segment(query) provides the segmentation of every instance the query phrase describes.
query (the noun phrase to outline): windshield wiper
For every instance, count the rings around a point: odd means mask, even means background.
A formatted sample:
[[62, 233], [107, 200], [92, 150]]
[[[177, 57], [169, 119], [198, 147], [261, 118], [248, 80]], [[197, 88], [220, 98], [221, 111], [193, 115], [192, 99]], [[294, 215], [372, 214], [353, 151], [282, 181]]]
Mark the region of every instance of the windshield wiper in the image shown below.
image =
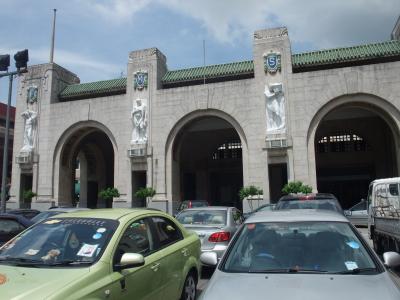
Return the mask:
[[356, 269], [342, 271], [331, 273], [334, 274], [355, 274], [366, 273], [374, 271], [378, 271], [377, 270], [376, 268], [354, 268]]
[[279, 269], [272, 269], [254, 270], [249, 269], [248, 273], [327, 273], [327, 271], [323, 270], [308, 269], [294, 268], [283, 268]]
[[33, 266], [43, 265], [43, 261], [42, 261], [31, 259], [20, 257], [1, 257], [0, 260], [0, 262], [7, 262], [12, 263], [19, 266], [30, 266], [35, 267]]
[[48, 264], [50, 266], [61, 266], [78, 265], [88, 265], [94, 263], [90, 261], [81, 261], [69, 260], [65, 260], [63, 261], [59, 261]]

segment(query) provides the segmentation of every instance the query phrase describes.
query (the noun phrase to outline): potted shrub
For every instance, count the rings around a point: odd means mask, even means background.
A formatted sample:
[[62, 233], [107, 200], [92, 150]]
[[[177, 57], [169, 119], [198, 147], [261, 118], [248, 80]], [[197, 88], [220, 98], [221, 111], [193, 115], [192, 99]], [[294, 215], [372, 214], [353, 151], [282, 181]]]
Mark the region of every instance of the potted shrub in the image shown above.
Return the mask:
[[282, 188], [282, 192], [285, 194], [297, 194], [299, 193], [304, 194], [308, 194], [312, 192], [312, 187], [308, 185], [303, 184], [301, 181], [292, 181], [294, 182], [289, 182]]
[[[153, 197], [156, 193], [155, 189], [154, 189], [151, 187], [142, 187], [137, 190], [134, 195], [138, 198], [143, 200], [143, 205], [144, 204], [146, 199], [148, 200]], [[146, 207], [148, 203], [148, 201], [147, 200], [146, 203]]]
[[98, 195], [101, 199], [105, 200], [107, 209], [112, 207], [112, 202], [113, 198], [121, 196], [117, 188], [112, 187], [108, 187], [100, 191]]
[[23, 208], [30, 208], [32, 200], [32, 198], [37, 196], [37, 194], [33, 192], [31, 191], [33, 190], [25, 190], [23, 193], [22, 198], [23, 196]]
[[262, 199], [263, 191], [262, 189], [252, 185], [244, 187], [242, 187], [239, 192], [239, 196], [242, 201], [247, 200], [250, 208], [253, 212], [253, 205], [252, 201], [254, 200], [258, 200]]

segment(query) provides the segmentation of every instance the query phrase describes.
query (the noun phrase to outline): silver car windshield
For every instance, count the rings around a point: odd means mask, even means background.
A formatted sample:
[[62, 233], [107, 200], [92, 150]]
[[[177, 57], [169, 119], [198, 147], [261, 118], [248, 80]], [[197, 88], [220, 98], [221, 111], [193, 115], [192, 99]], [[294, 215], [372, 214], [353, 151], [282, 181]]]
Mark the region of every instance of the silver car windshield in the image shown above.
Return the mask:
[[226, 224], [227, 210], [186, 210], [188, 211], [183, 211], [177, 216], [177, 220], [182, 224], [187, 225], [222, 225]]
[[30, 228], [21, 235], [13, 239], [0, 248], [0, 263], [37, 267], [38, 266], [68, 266], [89, 265], [95, 262], [101, 255], [114, 231], [118, 225], [118, 221], [92, 218], [55, 218], [48, 219]]
[[227, 257], [222, 265], [221, 270], [229, 272], [263, 273], [274, 272], [294, 272], [337, 273], [356, 273], [360, 270], [367, 270], [371, 273], [377, 273], [377, 267], [369, 254], [348, 224], [336, 222], [301, 222], [285, 223], [255, 223], [245, 224], [235, 242], [232, 246]]

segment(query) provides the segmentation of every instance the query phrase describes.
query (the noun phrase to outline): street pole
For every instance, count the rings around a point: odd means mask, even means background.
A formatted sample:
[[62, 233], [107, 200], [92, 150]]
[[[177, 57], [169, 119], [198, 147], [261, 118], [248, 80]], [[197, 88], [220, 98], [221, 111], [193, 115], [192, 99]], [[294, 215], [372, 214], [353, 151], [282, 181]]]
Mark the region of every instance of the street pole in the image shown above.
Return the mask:
[[4, 213], [6, 212], [6, 192], [7, 186], [6, 188], [7, 183], [6, 182], [8, 170], [8, 153], [9, 131], [9, 123], [10, 115], [9, 117], [10, 111], [11, 102], [12, 88], [13, 78], [14, 74], [10, 74], [9, 77], [9, 84], [8, 99], [6, 117], [6, 126], [5, 137], [4, 146], [3, 159], [2, 174], [1, 195], [1, 212]]

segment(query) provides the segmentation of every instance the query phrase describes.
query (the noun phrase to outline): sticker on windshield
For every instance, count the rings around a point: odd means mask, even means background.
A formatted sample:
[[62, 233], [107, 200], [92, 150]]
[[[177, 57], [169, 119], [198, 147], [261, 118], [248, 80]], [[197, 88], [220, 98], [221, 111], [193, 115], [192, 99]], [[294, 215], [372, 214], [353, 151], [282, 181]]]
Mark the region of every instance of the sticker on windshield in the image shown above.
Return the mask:
[[37, 254], [39, 251], [40, 250], [30, 249], [29, 250], [25, 252], [25, 255], [33, 256]]
[[106, 232], [106, 228], [102, 227], [97, 229], [97, 233], [102, 233]]
[[350, 247], [354, 249], [359, 249], [360, 247], [358, 243], [354, 241], [350, 241], [350, 242], [345, 243]]
[[53, 219], [47, 221], [45, 221], [44, 224], [57, 224], [57, 223], [61, 222], [61, 220]]
[[102, 236], [102, 234], [101, 233], [97, 233], [93, 235], [92, 238], [96, 240], [101, 238]]
[[98, 244], [94, 245], [87, 244], [83, 244], [83, 245], [77, 254], [77, 256], [90, 257], [92, 257], [96, 250], [99, 245]]
[[1, 285], [7, 282], [7, 278], [5, 274], [0, 274], [0, 285]]
[[358, 264], [357, 266], [356, 262], [351, 261], [347, 261], [345, 262], [344, 262], [347, 269], [347, 270], [351, 270], [350, 271], [358, 268]]
[[247, 227], [250, 231], [251, 230], [255, 229], [256, 225], [257, 224], [251, 223], [253, 224], [247, 224]]

